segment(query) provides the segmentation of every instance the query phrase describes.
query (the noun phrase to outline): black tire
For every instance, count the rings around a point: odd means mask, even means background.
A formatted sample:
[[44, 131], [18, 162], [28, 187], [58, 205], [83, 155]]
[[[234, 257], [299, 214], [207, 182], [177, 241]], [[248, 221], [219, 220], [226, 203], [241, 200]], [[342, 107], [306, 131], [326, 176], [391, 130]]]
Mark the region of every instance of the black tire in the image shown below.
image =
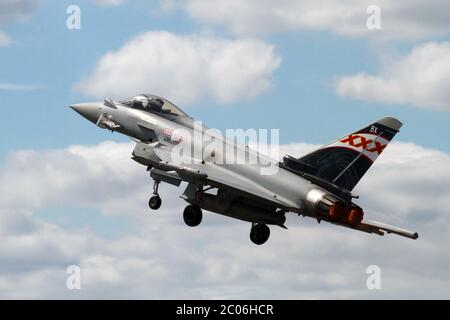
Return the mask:
[[257, 245], [261, 245], [265, 243], [268, 239], [270, 235], [270, 231], [269, 227], [265, 224], [257, 224], [251, 228], [250, 237], [251, 241]]
[[201, 223], [202, 219], [202, 213], [201, 209], [197, 206], [193, 205], [188, 205], [184, 210], [183, 214], [183, 218], [185, 222], [188, 226], [193, 227], [197, 226]]
[[160, 208], [162, 203], [162, 202], [161, 198], [157, 195], [153, 195], [149, 200], [149, 206], [152, 210], [156, 210]]

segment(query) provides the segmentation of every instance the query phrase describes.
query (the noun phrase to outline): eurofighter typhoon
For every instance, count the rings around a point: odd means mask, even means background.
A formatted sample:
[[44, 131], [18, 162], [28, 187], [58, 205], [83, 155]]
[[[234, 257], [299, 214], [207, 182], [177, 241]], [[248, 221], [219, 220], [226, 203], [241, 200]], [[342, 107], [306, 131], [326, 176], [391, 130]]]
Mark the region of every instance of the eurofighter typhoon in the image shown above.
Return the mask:
[[166, 99], [154, 95], [144, 94], [122, 101], [114, 101], [107, 99], [103, 102], [76, 104], [69, 106], [88, 120], [102, 128], [123, 134], [133, 139], [136, 145], [132, 154], [132, 159], [145, 166], [154, 182], [153, 193], [149, 200], [149, 207], [154, 210], [160, 209], [162, 201], [158, 193], [158, 185], [163, 182], [178, 186], [183, 182], [187, 182], [187, 187], [181, 196], [188, 204], [183, 213], [184, 222], [190, 227], [199, 226], [205, 210], [251, 223], [250, 238], [253, 243], [260, 245], [266, 242], [270, 235], [269, 225], [285, 228], [285, 215], [289, 212], [352, 229], [380, 235], [391, 233], [414, 239], [419, 238], [417, 233], [382, 223], [364, 219], [364, 210], [353, 201], [358, 197], [352, 194], [352, 190], [400, 129], [402, 123], [395, 118], [385, 117], [302, 157], [298, 158], [287, 155], [281, 161], [275, 160], [247, 146], [231, 140], [200, 124]]

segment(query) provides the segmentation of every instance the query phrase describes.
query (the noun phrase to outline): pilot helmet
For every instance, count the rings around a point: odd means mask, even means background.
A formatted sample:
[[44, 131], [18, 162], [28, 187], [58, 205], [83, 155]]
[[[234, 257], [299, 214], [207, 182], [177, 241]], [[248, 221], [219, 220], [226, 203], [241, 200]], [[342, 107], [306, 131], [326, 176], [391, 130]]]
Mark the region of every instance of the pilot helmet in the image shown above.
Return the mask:
[[146, 108], [148, 105], [148, 99], [144, 96], [136, 96], [134, 99], [134, 104], [139, 106], [143, 108]]

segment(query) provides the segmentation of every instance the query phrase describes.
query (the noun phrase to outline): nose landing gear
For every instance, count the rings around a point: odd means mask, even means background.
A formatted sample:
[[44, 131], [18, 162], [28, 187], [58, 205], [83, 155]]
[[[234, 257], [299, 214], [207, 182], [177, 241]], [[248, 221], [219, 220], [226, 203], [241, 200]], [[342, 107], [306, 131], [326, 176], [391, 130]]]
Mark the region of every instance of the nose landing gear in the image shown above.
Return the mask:
[[150, 197], [149, 202], [149, 206], [152, 210], [156, 210], [160, 208], [162, 203], [162, 201], [158, 193], [158, 189], [160, 181], [155, 180], [154, 182], [153, 191], [153, 195]]

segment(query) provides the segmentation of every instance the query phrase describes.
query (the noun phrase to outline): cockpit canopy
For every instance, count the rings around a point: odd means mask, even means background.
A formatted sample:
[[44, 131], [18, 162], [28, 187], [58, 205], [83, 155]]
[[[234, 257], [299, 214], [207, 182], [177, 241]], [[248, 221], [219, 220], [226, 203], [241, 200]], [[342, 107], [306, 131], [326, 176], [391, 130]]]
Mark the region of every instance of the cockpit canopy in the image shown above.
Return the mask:
[[187, 117], [189, 116], [179, 109], [179, 108], [169, 101], [163, 98], [154, 95], [148, 94], [142, 94], [131, 98], [120, 102], [120, 103], [129, 107], [146, 111], [170, 118]]

